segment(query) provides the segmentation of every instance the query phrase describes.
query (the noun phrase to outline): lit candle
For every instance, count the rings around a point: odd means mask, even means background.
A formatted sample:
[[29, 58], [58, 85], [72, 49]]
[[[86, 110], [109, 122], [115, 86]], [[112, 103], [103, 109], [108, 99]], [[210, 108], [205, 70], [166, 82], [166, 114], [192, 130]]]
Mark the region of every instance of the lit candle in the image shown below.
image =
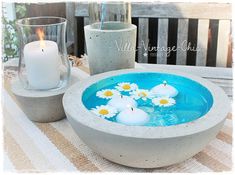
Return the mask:
[[128, 108], [124, 110], [118, 114], [116, 118], [117, 122], [128, 125], [145, 125], [149, 120], [150, 119], [148, 114], [142, 110], [137, 108]]
[[154, 96], [163, 97], [163, 96], [166, 97], [175, 97], [178, 93], [177, 89], [170, 85], [168, 85], [166, 81], [163, 81], [163, 83], [152, 88], [151, 91], [152, 92]]
[[117, 96], [112, 98], [108, 103], [108, 105], [109, 105], [115, 108], [119, 111], [121, 111], [129, 107], [129, 108], [131, 107], [135, 107], [137, 106], [137, 102], [133, 99], [131, 97], [120, 95], [122, 96]]
[[60, 71], [59, 69], [60, 65], [60, 61], [57, 43], [53, 41], [43, 40], [44, 36], [43, 31], [39, 30], [38, 29], [37, 33], [39, 37], [40, 41], [37, 41], [31, 42], [25, 45], [24, 49], [24, 53], [26, 72], [28, 80], [29, 85], [34, 88], [39, 89], [50, 89], [55, 87], [59, 84], [60, 78]]

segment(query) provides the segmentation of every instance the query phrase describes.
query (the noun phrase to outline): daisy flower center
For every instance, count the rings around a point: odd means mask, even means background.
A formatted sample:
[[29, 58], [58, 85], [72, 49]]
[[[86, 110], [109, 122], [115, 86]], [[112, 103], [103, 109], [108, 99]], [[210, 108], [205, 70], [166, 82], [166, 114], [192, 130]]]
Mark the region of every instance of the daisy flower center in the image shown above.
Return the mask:
[[169, 103], [168, 100], [164, 99], [162, 99], [158, 102], [161, 104], [168, 104]]
[[125, 84], [121, 87], [125, 90], [128, 90], [132, 87], [128, 84]]
[[113, 92], [111, 91], [105, 91], [104, 94], [106, 96], [112, 96], [113, 94]]
[[148, 95], [144, 92], [141, 92], [137, 95], [141, 97], [146, 97]]
[[98, 112], [100, 113], [98, 114], [105, 115], [109, 114], [109, 111], [106, 109], [102, 109]]

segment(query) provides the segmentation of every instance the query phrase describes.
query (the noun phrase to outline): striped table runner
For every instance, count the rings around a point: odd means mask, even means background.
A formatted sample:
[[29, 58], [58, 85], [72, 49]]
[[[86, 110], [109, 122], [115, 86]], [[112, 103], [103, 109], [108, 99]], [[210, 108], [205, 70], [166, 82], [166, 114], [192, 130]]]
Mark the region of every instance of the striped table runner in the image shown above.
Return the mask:
[[[98, 172], [102, 171], [107, 172], [213, 172], [230, 171], [232, 166], [231, 154], [232, 152], [232, 119], [231, 115], [228, 116], [222, 129], [215, 139], [208, 144], [205, 149], [193, 157], [179, 164], [174, 165], [162, 168], [152, 169], [139, 169], [127, 167], [113, 163], [101, 157], [95, 153], [85, 145], [75, 133], [66, 119], [51, 123], [38, 123], [30, 121], [24, 113], [19, 107], [14, 97], [9, 90], [8, 80], [6, 80], [2, 90], [3, 98], [4, 134], [4, 171], [11, 172], [70, 172], [75, 171]], [[79, 67], [81, 69], [73, 68], [73, 72], [83, 79], [89, 76], [87, 67]]]

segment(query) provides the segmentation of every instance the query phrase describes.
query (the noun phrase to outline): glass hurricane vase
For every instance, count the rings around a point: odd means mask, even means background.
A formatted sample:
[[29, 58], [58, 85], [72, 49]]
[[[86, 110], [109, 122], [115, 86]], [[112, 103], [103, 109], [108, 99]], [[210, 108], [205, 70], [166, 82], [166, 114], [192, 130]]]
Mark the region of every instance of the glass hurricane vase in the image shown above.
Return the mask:
[[67, 20], [63, 18], [57, 17], [34, 17], [30, 18], [19, 19], [16, 23], [19, 35], [20, 43], [20, 56], [18, 74], [19, 78], [25, 89], [40, 90], [54, 90], [66, 87], [68, 83], [70, 75], [70, 66], [69, 61], [67, 57], [67, 53], [65, 39], [66, 26]]

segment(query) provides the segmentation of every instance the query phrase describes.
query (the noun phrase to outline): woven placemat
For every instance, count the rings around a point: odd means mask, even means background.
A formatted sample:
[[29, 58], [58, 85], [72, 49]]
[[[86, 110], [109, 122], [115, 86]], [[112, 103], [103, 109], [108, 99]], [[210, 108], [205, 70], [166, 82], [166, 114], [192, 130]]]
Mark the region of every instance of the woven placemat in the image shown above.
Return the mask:
[[[30, 121], [24, 113], [19, 107], [14, 97], [9, 90], [9, 80], [15, 77], [16, 73], [14, 69], [5, 69], [5, 80], [4, 87], [2, 90], [3, 95], [4, 141], [4, 170], [12, 172], [61, 172], [80, 171], [97, 172], [101, 171], [108, 172], [213, 172], [230, 171], [232, 166], [232, 114], [228, 116], [222, 129], [214, 140], [213, 140], [199, 153], [193, 157], [181, 163], [167, 167], [154, 169], [139, 169], [127, 167], [113, 163], [105, 159], [98, 155], [85, 145], [76, 134], [66, 119], [57, 122], [49, 123], [37, 123]], [[89, 76], [87, 67], [82, 64], [80, 64], [78, 68], [72, 68], [83, 78]]]

